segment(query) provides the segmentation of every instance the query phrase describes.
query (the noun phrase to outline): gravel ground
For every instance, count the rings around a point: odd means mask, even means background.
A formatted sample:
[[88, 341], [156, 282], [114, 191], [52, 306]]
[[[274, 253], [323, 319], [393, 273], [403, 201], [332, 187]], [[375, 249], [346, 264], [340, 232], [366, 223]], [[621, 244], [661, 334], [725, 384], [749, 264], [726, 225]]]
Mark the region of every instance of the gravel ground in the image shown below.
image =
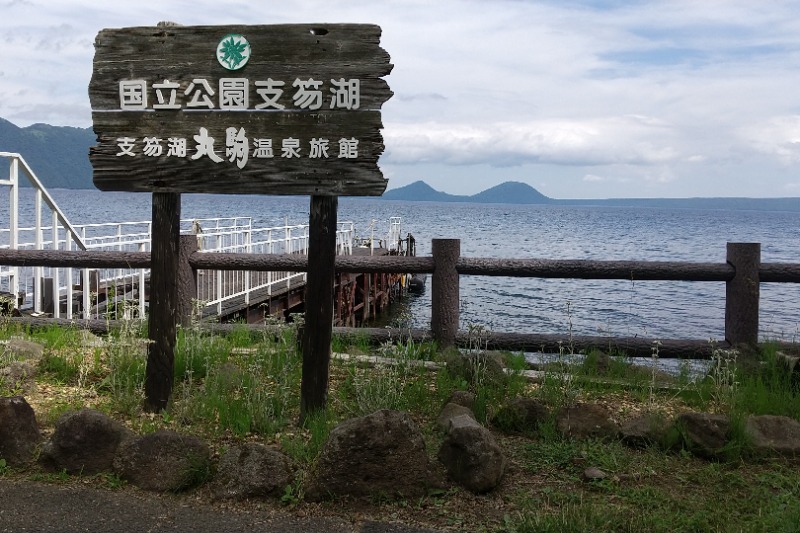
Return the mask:
[[0, 533], [44, 532], [75, 533], [81, 532], [102, 533], [132, 532], [253, 533], [438, 533], [434, 530], [423, 529], [396, 524], [387, 524], [371, 521], [355, 524], [339, 519], [315, 517], [307, 518], [256, 511], [228, 511], [186, 502], [170, 495], [161, 496], [127, 491], [114, 492], [90, 487], [62, 486], [25, 481], [0, 480]]

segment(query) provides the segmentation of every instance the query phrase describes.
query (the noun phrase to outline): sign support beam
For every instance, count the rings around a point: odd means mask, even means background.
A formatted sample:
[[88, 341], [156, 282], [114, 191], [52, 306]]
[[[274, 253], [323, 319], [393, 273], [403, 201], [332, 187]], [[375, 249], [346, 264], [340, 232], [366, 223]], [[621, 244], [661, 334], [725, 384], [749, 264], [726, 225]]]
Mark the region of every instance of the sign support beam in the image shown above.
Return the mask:
[[166, 409], [172, 390], [174, 375], [174, 351], [176, 343], [177, 324], [179, 251], [180, 243], [180, 193], [152, 193], [151, 271], [150, 278], [150, 301], [148, 326], [150, 342], [148, 346], [148, 353], [145, 380], [145, 410], [149, 412], [159, 412]]
[[333, 323], [335, 270], [336, 240], [338, 197], [332, 196], [312, 196], [310, 202], [308, 263], [309, 267], [305, 291], [305, 321], [302, 346], [303, 355], [300, 408], [300, 423], [302, 424], [308, 416], [325, 408], [327, 403], [329, 368]]

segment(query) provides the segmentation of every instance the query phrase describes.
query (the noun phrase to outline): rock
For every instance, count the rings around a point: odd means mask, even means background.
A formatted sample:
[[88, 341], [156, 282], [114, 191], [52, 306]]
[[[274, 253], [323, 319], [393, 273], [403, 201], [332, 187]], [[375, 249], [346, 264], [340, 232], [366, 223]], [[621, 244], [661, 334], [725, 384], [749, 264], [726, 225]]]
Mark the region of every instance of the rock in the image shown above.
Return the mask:
[[537, 431], [540, 425], [550, 417], [549, 409], [540, 401], [532, 398], [514, 398], [498, 411], [491, 421], [492, 425], [506, 432], [523, 433], [531, 433]]
[[607, 478], [608, 476], [605, 472], [596, 467], [590, 467], [585, 469], [582, 475], [583, 480], [589, 482], [594, 481], [598, 481]]
[[467, 416], [475, 420], [475, 416], [472, 410], [462, 405], [454, 403], [447, 403], [443, 408], [436, 420], [436, 428], [445, 433], [449, 431], [451, 424], [451, 420], [456, 417], [463, 416]]
[[450, 419], [446, 432], [449, 433], [454, 430], [464, 427], [481, 427], [480, 423], [472, 416], [467, 414], [463, 415], [456, 416]]
[[210, 470], [210, 452], [208, 446], [197, 437], [182, 434], [169, 430], [159, 430], [157, 432], [124, 442], [119, 448], [113, 465], [115, 472], [132, 484], [146, 490], [161, 492], [175, 492], [190, 488], [203, 482], [208, 478]]
[[667, 437], [668, 429], [669, 425], [662, 415], [655, 413], [643, 413], [625, 421], [621, 426], [620, 431], [621, 440], [625, 444], [632, 447], [645, 447], [664, 443]]
[[36, 342], [18, 338], [11, 338], [6, 345], [6, 349], [10, 354], [12, 359], [19, 360], [32, 360], [37, 363], [42, 359], [43, 355], [44, 347], [40, 344]]
[[15, 396], [13, 397], [0, 398], [0, 458], [4, 459], [8, 465], [18, 465], [26, 463], [32, 460], [37, 446], [41, 440], [41, 438], [34, 411], [23, 397]]
[[231, 448], [219, 460], [217, 471], [217, 476], [213, 484], [214, 495], [218, 498], [235, 499], [241, 499], [253, 497], [262, 497], [281, 493], [287, 485], [291, 484], [293, 478], [290, 458], [274, 449], [257, 443], [247, 443], [243, 445]]
[[37, 365], [31, 361], [12, 361], [5, 366], [0, 367], [0, 390], [11, 391], [16, 394], [28, 394], [34, 391], [36, 387], [35, 378], [37, 370]]
[[748, 417], [745, 427], [745, 431], [749, 438], [753, 451], [759, 455], [778, 455], [793, 458], [800, 458], [800, 421], [784, 416], [760, 415]]
[[438, 451], [438, 457], [446, 469], [450, 478], [465, 488], [475, 493], [484, 493], [492, 490], [498, 486], [507, 466], [505, 457], [491, 432], [467, 416], [453, 418], [453, 425]]
[[119, 446], [123, 441], [132, 437], [133, 433], [122, 425], [99, 411], [88, 409], [65, 413], [56, 421], [54, 433], [43, 449], [39, 461], [47, 468], [54, 471], [66, 470], [69, 474], [78, 474], [91, 475], [106, 471], [111, 471], [114, 458]]
[[493, 352], [484, 352], [472, 354], [463, 354], [456, 351], [452, 351], [445, 354], [445, 365], [447, 370], [451, 375], [473, 384], [480, 381], [495, 386], [504, 387], [509, 379], [505, 371], [505, 363], [501, 355]]
[[306, 498], [316, 500], [331, 496], [387, 496], [416, 497], [424, 495], [432, 484], [431, 467], [421, 432], [407, 413], [390, 410], [381, 410], [367, 416], [351, 419], [340, 424], [332, 430], [322, 450], [306, 485]]
[[457, 390], [452, 393], [450, 397], [444, 405], [453, 403], [467, 408], [474, 411], [474, 407], [476, 399], [476, 395], [470, 391]]
[[2, 348], [3, 352], [0, 358], [0, 390], [4, 389], [15, 394], [26, 394], [35, 390], [35, 377], [38, 370], [38, 366], [43, 356], [43, 346], [35, 342], [17, 338], [11, 338]]
[[706, 458], [719, 458], [729, 439], [730, 427], [730, 420], [727, 415], [702, 413], [685, 413], [678, 416], [675, 425], [680, 433], [685, 447], [694, 454]]
[[594, 404], [579, 404], [560, 409], [556, 416], [556, 423], [558, 431], [565, 437], [580, 439], [596, 438], [601, 439], [607, 439], [616, 438], [618, 434], [618, 427], [610, 418], [606, 410], [601, 406]]

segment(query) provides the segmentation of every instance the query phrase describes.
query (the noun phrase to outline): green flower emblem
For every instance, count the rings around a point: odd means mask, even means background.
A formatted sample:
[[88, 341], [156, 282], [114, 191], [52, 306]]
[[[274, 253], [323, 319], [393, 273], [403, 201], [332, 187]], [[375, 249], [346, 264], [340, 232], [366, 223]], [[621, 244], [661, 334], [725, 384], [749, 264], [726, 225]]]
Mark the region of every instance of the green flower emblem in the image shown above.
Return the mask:
[[220, 64], [225, 68], [229, 70], [238, 70], [245, 66], [250, 58], [251, 52], [250, 44], [244, 36], [237, 34], [229, 34], [220, 40], [216, 50], [217, 58]]

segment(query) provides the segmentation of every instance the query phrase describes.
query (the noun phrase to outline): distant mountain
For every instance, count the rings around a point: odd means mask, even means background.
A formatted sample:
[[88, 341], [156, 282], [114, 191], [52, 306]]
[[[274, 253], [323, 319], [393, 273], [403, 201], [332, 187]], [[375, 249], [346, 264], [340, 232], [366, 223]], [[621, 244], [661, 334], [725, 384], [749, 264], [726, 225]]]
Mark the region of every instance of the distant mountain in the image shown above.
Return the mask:
[[539, 204], [550, 203], [552, 200], [538, 191], [534, 188], [524, 183], [511, 181], [513, 182], [505, 182], [470, 197], [469, 201], [473, 202], [490, 203], [533, 204]]
[[418, 201], [450, 202], [453, 201], [465, 201], [469, 197], [463, 196], [457, 196], [435, 190], [425, 182], [420, 180], [399, 188], [387, 191], [383, 194], [381, 198], [391, 200]]
[[[43, 184], [49, 188], [62, 188], [81, 189], [94, 188], [92, 180], [92, 168], [88, 159], [89, 147], [96, 144], [96, 136], [91, 128], [58, 127], [45, 124], [34, 124], [25, 128], [21, 128], [0, 117], [0, 151], [20, 153]], [[23, 178], [20, 183], [28, 183]]]
[[453, 195], [436, 190], [423, 181], [417, 181], [406, 186], [386, 191], [381, 198], [391, 200], [480, 203], [539, 204], [570, 206], [634, 207], [649, 208], [680, 208], [703, 209], [781, 211], [800, 212], [800, 198], [795, 197], [779, 198], [754, 198], [732, 197], [702, 198], [637, 198], [605, 199], [554, 199], [546, 196], [527, 184], [513, 181], [505, 182], [472, 196]]
[[529, 185], [518, 182], [506, 182], [471, 196], [453, 195], [436, 190], [423, 181], [417, 181], [403, 187], [386, 191], [381, 198], [391, 200], [418, 201], [453, 202], [499, 203], [534, 204], [551, 202], [551, 199], [543, 195]]

